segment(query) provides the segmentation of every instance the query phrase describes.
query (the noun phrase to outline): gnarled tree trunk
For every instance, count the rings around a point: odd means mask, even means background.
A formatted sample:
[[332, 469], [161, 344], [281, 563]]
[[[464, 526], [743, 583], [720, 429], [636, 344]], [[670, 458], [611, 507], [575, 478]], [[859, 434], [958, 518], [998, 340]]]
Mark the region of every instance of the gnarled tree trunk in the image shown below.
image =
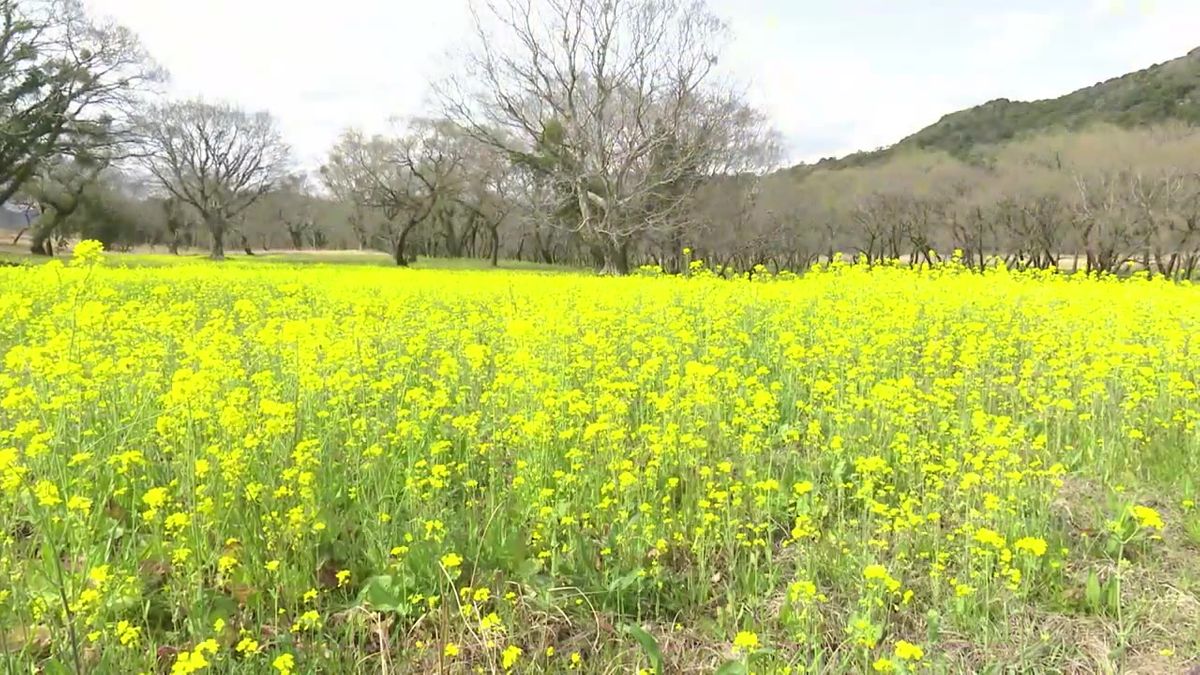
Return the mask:
[[224, 249], [224, 237], [226, 229], [226, 224], [223, 218], [218, 215], [206, 215], [205, 220], [211, 235], [211, 246], [210, 259], [218, 261], [224, 260], [225, 256]]

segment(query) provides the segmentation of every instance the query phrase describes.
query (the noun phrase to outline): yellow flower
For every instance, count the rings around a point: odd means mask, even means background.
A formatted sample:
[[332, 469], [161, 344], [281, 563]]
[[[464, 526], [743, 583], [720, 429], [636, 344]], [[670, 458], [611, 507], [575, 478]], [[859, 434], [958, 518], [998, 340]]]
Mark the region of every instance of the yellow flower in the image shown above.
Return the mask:
[[245, 655], [256, 653], [259, 648], [259, 643], [251, 637], [244, 637], [240, 639], [235, 648], [238, 653]]
[[996, 531], [986, 528], [979, 528], [975, 533], [973, 537], [976, 542], [999, 549], [1003, 548], [1006, 543], [1005, 538]]
[[521, 648], [515, 645], [509, 645], [502, 651], [502, 666], [506, 671], [511, 670], [521, 656], [524, 652]]
[[170, 532], [175, 533], [187, 526], [190, 521], [190, 516], [186, 513], [180, 512], [176, 512], [167, 517], [164, 523], [164, 528]]
[[100, 565], [88, 571], [88, 579], [97, 586], [101, 586], [105, 584], [110, 577], [110, 569], [108, 565]]
[[748, 652], [758, 648], [760, 644], [759, 639], [756, 633], [747, 631], [739, 631], [736, 635], [733, 641], [733, 648], [735, 652]]
[[320, 614], [314, 610], [308, 610], [300, 615], [296, 622], [292, 627], [292, 632], [298, 632], [308, 630], [313, 630], [321, 625], [321, 621]]
[[273, 668], [281, 675], [290, 675], [294, 672], [295, 666], [295, 660], [292, 654], [288, 653], [283, 653], [275, 658], [272, 663]]
[[81, 496], [76, 495], [69, 498], [66, 505], [68, 510], [73, 511], [77, 511], [85, 515], [89, 512], [92, 504], [92, 500]]
[[103, 252], [104, 248], [102, 243], [95, 240], [86, 239], [77, 243], [74, 247], [72, 254], [71, 265], [76, 266], [89, 267], [102, 263], [103, 259]]
[[351, 572], [348, 570], [341, 570], [336, 573], [337, 586], [342, 587], [346, 586], [350, 582]]
[[441, 563], [443, 567], [449, 570], [459, 567], [462, 563], [462, 558], [457, 554], [452, 552], [446, 554], [441, 557]]
[[39, 505], [49, 507], [62, 503], [57, 486], [53, 483], [47, 480], [40, 480], [34, 486], [33, 491]]
[[147, 491], [142, 497], [142, 502], [152, 510], [156, 510], [160, 508], [165, 504], [168, 494], [166, 488], [162, 487], [154, 487]]
[[120, 620], [117, 624], [115, 631], [119, 641], [122, 646], [135, 646], [141, 633], [141, 627], [135, 626], [124, 620]]
[[889, 673], [895, 671], [895, 665], [892, 660], [885, 658], [878, 658], [872, 665], [873, 671], [881, 673]]
[[178, 654], [174, 663], [171, 669], [171, 675], [188, 675], [199, 671], [207, 667], [209, 663], [200, 649], [192, 651], [183, 651]]
[[490, 631], [503, 629], [502, 622], [499, 616], [494, 611], [484, 616], [480, 621], [480, 631], [485, 633]]
[[443, 653], [445, 657], [451, 658], [455, 657], [459, 655], [460, 651], [459, 647], [454, 643], [447, 643], [444, 647]]
[[891, 577], [885, 566], [878, 564], [871, 564], [864, 568], [863, 573], [863, 577], [868, 580], [878, 579], [879, 580], [885, 580]]
[[815, 598], [817, 594], [817, 589], [814, 583], [804, 580], [800, 580], [789, 585], [788, 595], [791, 602], [796, 603], [808, 602]]
[[272, 572], [277, 572], [279, 569], [281, 564], [279, 560], [272, 560], [267, 562], [264, 566], [267, 571]]
[[1164, 527], [1164, 523], [1159, 513], [1155, 510], [1149, 507], [1138, 505], [1134, 505], [1130, 510], [1140, 527], [1157, 530], [1161, 531]]
[[1014, 544], [1014, 549], [1018, 551], [1024, 551], [1029, 553], [1036, 557], [1041, 557], [1047, 552], [1047, 543], [1042, 538], [1025, 537], [1017, 540]]
[[923, 649], [919, 646], [900, 639], [896, 644], [894, 650], [895, 656], [900, 659], [910, 661], [920, 661], [924, 656]]

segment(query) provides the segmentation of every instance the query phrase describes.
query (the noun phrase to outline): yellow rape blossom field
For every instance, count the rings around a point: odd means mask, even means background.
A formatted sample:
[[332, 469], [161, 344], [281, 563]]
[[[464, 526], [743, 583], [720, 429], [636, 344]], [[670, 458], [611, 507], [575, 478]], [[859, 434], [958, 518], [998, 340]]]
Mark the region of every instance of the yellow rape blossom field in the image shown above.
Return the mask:
[[83, 244], [72, 263], [0, 270], [0, 648], [7, 672], [215, 673], [590, 672], [852, 673], [1033, 672], [1184, 672], [1200, 663], [1200, 289], [1161, 281], [1009, 272], [838, 265], [790, 278], [609, 278], [512, 272], [412, 271], [356, 266], [234, 263], [123, 269]]

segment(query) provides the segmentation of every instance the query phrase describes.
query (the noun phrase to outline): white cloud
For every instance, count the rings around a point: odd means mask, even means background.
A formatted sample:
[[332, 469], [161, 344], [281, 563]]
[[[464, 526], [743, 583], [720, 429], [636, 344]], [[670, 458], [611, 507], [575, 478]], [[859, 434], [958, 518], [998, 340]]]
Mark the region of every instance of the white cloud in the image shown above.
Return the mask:
[[[735, 38], [725, 61], [726, 70], [748, 83], [750, 97], [767, 111], [793, 145], [793, 159], [812, 159], [890, 144], [953, 111], [999, 97], [1019, 99], [1052, 96], [1179, 55], [1200, 44], [1200, 2], [1189, 0], [1067, 0], [1054, 4], [1020, 0], [975, 5], [847, 0], [843, 3], [796, 3], [792, 0], [710, 0], [717, 12], [729, 17]], [[336, 3], [293, 0], [86, 0], [140, 33], [150, 51], [174, 74], [173, 93], [231, 100], [250, 108], [272, 110], [304, 163], [315, 166], [341, 129], [351, 125], [377, 130], [390, 118], [421, 113], [430, 80], [448, 69], [447, 51], [460, 48], [470, 23], [465, 0], [342, 0]]]
[[303, 162], [316, 164], [342, 128], [351, 125], [378, 128], [394, 115], [417, 114], [428, 91], [428, 83], [442, 65], [440, 57], [467, 26], [466, 7], [460, 2], [369, 0], [341, 0], [336, 3], [274, 0], [88, 0], [97, 11], [113, 16], [139, 33], [150, 52], [172, 73], [172, 94], [230, 100], [252, 109], [268, 109], [276, 114]]
[[973, 29], [985, 33], [986, 37], [973, 49], [975, 58], [981, 57], [989, 61], [1001, 61], [1006, 64], [1025, 63], [1037, 59], [1054, 40], [1058, 32], [1064, 28], [1065, 17], [1057, 13], [1042, 11], [1008, 11], [995, 14], [981, 14], [973, 22]]

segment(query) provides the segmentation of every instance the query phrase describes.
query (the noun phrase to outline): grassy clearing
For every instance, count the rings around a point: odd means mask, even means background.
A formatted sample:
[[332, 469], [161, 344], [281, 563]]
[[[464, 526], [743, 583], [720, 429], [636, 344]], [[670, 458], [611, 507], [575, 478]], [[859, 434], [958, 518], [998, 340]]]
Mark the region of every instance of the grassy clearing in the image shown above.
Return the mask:
[[[250, 257], [241, 252], [228, 252], [226, 263], [260, 264], [359, 266], [396, 268], [392, 256], [378, 251], [330, 250], [326, 251], [287, 251], [259, 253]], [[499, 270], [541, 272], [576, 272], [580, 270], [568, 266], [547, 264], [528, 261], [501, 260], [494, 269], [488, 260], [473, 258], [446, 258], [424, 257], [418, 259], [410, 268], [420, 270]], [[103, 254], [107, 265], [115, 267], [168, 267], [193, 264], [207, 264], [211, 261], [206, 253], [192, 251], [174, 255], [150, 252], [107, 252]], [[63, 257], [53, 258], [30, 255], [27, 249], [0, 245], [0, 262], [28, 265], [40, 265], [55, 259], [69, 260]]]
[[1200, 291], [1159, 281], [844, 266], [794, 279], [747, 282], [704, 278], [618, 279], [465, 271], [251, 262], [197, 263], [163, 267], [0, 268], [0, 415], [0, 509], [10, 515], [0, 553], [0, 643], [10, 665], [104, 672], [606, 672], [630, 670], [764, 672], [1177, 672], [1196, 665], [1200, 649], [1200, 391]]

